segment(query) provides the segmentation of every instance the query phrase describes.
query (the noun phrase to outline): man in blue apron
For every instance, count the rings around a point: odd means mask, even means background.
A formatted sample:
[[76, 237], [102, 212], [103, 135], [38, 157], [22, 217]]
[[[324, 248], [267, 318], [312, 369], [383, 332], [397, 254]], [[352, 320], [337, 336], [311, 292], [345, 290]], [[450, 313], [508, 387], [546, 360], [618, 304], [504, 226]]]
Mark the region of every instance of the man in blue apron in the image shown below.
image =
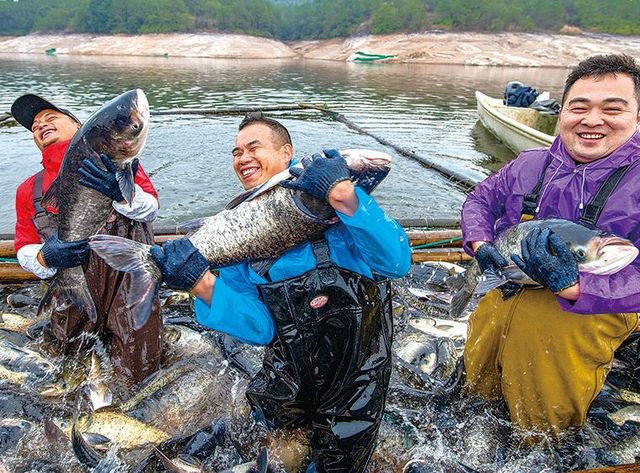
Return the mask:
[[[311, 432], [311, 461], [318, 472], [364, 472], [371, 455], [382, 416], [391, 368], [392, 319], [388, 278], [403, 277], [410, 269], [410, 250], [406, 234], [396, 222], [388, 218], [372, 198], [352, 183], [344, 158], [336, 150], [329, 150], [286, 185], [327, 201], [335, 210], [340, 222], [330, 227], [320, 240], [301, 244], [265, 263], [245, 262], [221, 268], [217, 277], [212, 274], [205, 259], [188, 240], [176, 240], [151, 250], [168, 286], [193, 292], [197, 297], [195, 304], [196, 318], [203, 325], [229, 333], [248, 343], [267, 345], [262, 369], [249, 384], [247, 395], [254, 409], [270, 426], [278, 428], [308, 428]], [[241, 124], [233, 153], [233, 167], [243, 187], [249, 190], [290, 166], [293, 150], [288, 131], [277, 121], [259, 115], [246, 118]]]

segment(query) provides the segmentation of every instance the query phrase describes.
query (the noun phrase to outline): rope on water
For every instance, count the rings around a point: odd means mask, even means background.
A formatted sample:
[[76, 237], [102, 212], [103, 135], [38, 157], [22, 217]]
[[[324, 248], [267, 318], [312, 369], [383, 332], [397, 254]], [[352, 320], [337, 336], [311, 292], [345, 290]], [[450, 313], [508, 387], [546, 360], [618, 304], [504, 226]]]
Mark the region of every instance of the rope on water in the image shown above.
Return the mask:
[[454, 182], [460, 185], [469, 191], [473, 189], [478, 183], [478, 182], [438, 164], [425, 157], [421, 156], [414, 152], [396, 145], [383, 138], [376, 135], [362, 128], [339, 113], [320, 107], [320, 111], [334, 120], [342, 123], [354, 130], [371, 137], [380, 143], [393, 149], [400, 154], [410, 158], [419, 162], [425, 166], [438, 172]]
[[151, 116], [162, 115], [237, 115], [260, 111], [264, 112], [285, 111], [310, 110], [321, 110], [325, 109], [324, 105], [301, 103], [296, 104], [255, 107], [245, 107], [210, 109], [179, 109], [155, 111], [151, 112]]
[[0, 112], [0, 123], [11, 120], [14, 120], [12, 114], [8, 113], [5, 112], [5, 113]]

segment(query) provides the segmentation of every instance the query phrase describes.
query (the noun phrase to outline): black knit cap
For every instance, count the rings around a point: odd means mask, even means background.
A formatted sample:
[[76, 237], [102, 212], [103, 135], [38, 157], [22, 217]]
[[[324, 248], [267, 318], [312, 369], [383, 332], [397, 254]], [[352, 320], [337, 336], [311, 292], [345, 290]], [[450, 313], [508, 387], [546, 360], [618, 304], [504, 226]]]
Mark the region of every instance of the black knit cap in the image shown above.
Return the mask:
[[19, 123], [30, 131], [32, 131], [33, 122], [36, 115], [46, 109], [52, 109], [70, 117], [79, 124], [81, 124], [80, 120], [69, 111], [65, 109], [60, 108], [43, 98], [33, 94], [26, 94], [15, 100], [11, 107], [11, 113], [18, 123]]

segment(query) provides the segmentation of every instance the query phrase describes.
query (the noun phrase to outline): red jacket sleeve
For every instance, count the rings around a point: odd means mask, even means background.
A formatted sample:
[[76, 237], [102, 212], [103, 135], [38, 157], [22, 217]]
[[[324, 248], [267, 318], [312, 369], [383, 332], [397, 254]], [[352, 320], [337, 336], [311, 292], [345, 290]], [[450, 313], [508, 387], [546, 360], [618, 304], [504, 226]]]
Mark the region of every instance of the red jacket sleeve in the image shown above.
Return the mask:
[[25, 245], [32, 244], [41, 243], [40, 239], [32, 219], [35, 214], [35, 210], [32, 199], [34, 175], [21, 184], [16, 191], [16, 201], [15, 205], [16, 213], [16, 220], [14, 242], [14, 247], [16, 252]]
[[150, 194], [154, 196], [158, 201], [158, 195], [156, 190], [150, 180], [148, 176], [142, 167], [142, 165], [139, 165], [135, 178], [135, 183], [141, 187], [145, 192]]

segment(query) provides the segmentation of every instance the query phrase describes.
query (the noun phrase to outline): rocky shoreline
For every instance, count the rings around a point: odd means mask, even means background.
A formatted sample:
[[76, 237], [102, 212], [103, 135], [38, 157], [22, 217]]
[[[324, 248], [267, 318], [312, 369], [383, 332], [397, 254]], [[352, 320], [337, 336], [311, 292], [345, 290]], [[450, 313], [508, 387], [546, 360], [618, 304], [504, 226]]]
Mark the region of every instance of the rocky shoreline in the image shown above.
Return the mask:
[[585, 34], [503, 33], [499, 34], [434, 32], [414, 34], [369, 35], [334, 39], [285, 43], [271, 39], [233, 34], [211, 33], [185, 34], [181, 33], [137, 35], [35, 34], [17, 37], [0, 36], [0, 54], [43, 54], [48, 50], [55, 49], [55, 55], [126, 56], [152, 56], [247, 59], [287, 59], [292, 58], [343, 61], [353, 60], [357, 51], [394, 56], [388, 62], [496, 66], [543, 67], [572, 67], [581, 60], [595, 54], [626, 53], [640, 59], [640, 37]]

